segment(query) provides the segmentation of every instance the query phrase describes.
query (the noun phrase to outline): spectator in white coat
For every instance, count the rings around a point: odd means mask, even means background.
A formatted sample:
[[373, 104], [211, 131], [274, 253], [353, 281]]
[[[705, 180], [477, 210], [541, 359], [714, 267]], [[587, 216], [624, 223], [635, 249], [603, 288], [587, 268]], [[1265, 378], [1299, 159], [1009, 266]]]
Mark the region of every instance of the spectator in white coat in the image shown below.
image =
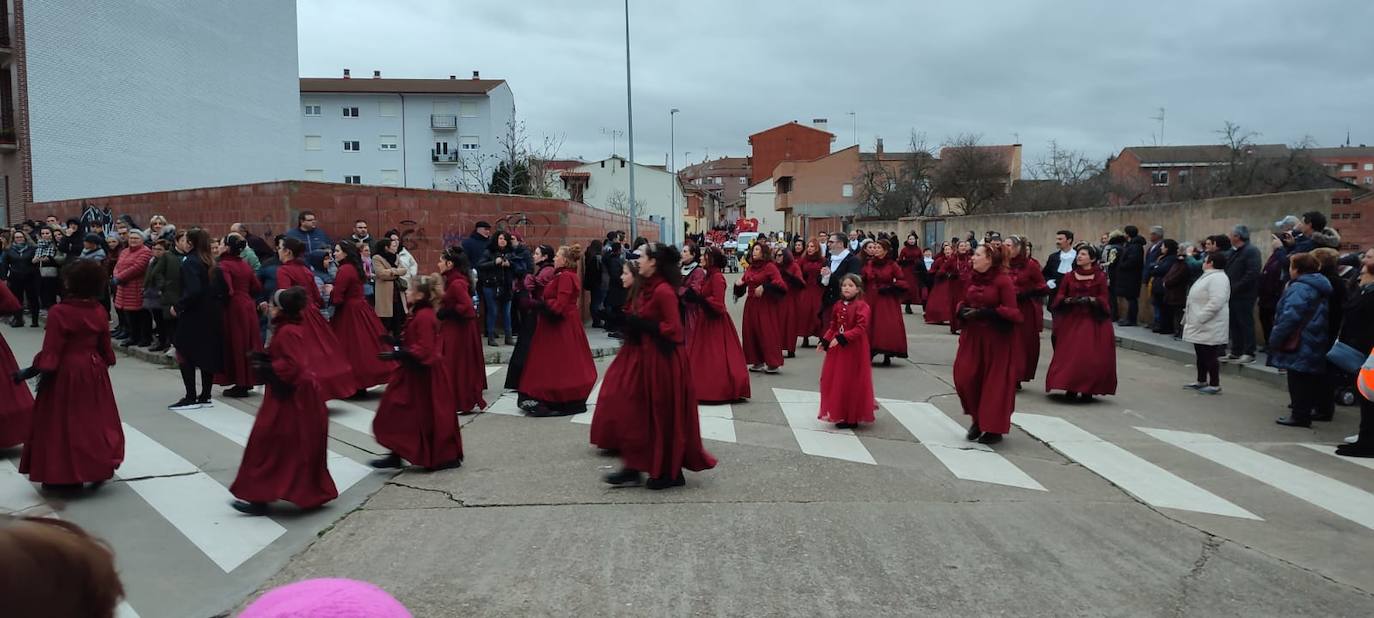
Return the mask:
[[1191, 286], [1188, 293], [1183, 324], [1183, 340], [1194, 345], [1196, 354], [1197, 380], [1184, 386], [1206, 394], [1220, 394], [1219, 376], [1220, 358], [1228, 344], [1229, 328], [1229, 316], [1228, 305], [1231, 293], [1231, 286], [1226, 271], [1227, 255], [1222, 252], [1208, 253], [1203, 266], [1203, 273]]

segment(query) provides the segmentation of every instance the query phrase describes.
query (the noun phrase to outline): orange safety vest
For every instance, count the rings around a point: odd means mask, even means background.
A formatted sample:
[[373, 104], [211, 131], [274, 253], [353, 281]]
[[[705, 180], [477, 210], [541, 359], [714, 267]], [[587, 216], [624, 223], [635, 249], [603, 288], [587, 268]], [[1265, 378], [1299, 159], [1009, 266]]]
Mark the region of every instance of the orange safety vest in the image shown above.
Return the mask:
[[1356, 381], [1359, 390], [1362, 396], [1371, 401], [1374, 401], [1374, 350], [1366, 360], [1360, 371]]

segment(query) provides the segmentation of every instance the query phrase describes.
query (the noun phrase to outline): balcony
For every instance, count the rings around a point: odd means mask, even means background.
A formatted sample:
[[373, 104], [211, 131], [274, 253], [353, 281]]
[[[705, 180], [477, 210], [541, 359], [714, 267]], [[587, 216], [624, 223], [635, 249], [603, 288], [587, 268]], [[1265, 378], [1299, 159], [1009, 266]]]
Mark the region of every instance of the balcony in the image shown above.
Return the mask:
[[0, 130], [0, 151], [13, 151], [17, 150], [17, 141], [15, 133], [13, 129], [5, 128]]
[[431, 150], [432, 162], [438, 165], [455, 165], [461, 162], [461, 158], [458, 152], [446, 153], [439, 153]]
[[457, 116], [452, 114], [431, 114], [431, 127], [433, 130], [454, 131], [457, 129]]

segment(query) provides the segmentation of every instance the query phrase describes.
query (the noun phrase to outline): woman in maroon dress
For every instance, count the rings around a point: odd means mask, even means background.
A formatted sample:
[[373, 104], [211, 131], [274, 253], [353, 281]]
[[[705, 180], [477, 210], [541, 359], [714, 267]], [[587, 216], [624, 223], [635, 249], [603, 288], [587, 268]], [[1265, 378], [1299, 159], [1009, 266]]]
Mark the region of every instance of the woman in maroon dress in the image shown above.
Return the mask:
[[470, 276], [470, 262], [461, 247], [455, 246], [446, 250], [439, 260], [438, 268], [445, 282], [445, 291], [436, 315], [441, 320], [440, 349], [454, 392], [455, 403], [460, 414], [467, 414], [487, 407], [483, 394], [487, 386], [484, 355], [476, 310], [473, 303]]
[[686, 302], [689, 292], [697, 297], [702, 297], [708, 276], [706, 270], [702, 265], [701, 250], [695, 243], [688, 243], [684, 248], [681, 259], [680, 272], [682, 283], [679, 293], [684, 299], [682, 319], [684, 324], [686, 343], [690, 346], [701, 309], [698, 304]]
[[338, 267], [329, 301], [335, 308], [329, 325], [351, 369], [355, 388], [353, 398], [365, 396], [368, 388], [387, 383], [397, 364], [379, 359], [378, 355], [391, 349], [385, 341], [387, 330], [366, 298], [363, 287], [361, 254], [352, 242], [341, 242], [334, 245], [333, 252]]
[[688, 358], [693, 359], [693, 381], [699, 402], [730, 402], [748, 399], [751, 395], [750, 382], [743, 352], [735, 326], [726, 306], [726, 284], [722, 271], [726, 263], [725, 255], [719, 248], [710, 248], [704, 254], [706, 280], [700, 291], [690, 290], [684, 296], [694, 323], [689, 327], [693, 335], [687, 341]]
[[776, 373], [783, 364], [783, 336], [778, 318], [779, 307], [786, 294], [786, 285], [773, 259], [769, 248], [765, 243], [756, 242], [750, 250], [749, 266], [733, 288], [735, 299], [747, 295], [743, 316], [743, 352], [750, 371]]
[[577, 268], [583, 254], [581, 245], [561, 246], [554, 256], [554, 277], [543, 289], [537, 312], [538, 320], [518, 390], [521, 407], [531, 416], [561, 416], [585, 412], [587, 399], [596, 381], [597, 374], [579, 312], [578, 303], [581, 293]]
[[951, 273], [954, 262], [954, 251], [949, 242], [942, 244], [940, 255], [935, 256], [930, 271], [934, 281], [926, 302], [924, 319], [927, 324], [948, 324], [952, 316], [952, 294], [953, 290]]
[[877, 406], [874, 394], [868, 337], [871, 313], [869, 305], [863, 300], [863, 283], [859, 276], [847, 273], [841, 280], [841, 301], [834, 304], [828, 327], [818, 348], [826, 354], [820, 376], [820, 390], [821, 400], [818, 418], [823, 421], [835, 423], [838, 429], [853, 429], [860, 423], [872, 423], [875, 419], [874, 412]]
[[[590, 428], [590, 442], [607, 454], [617, 454], [621, 448], [624, 426], [632, 416], [643, 410], [642, 392], [635, 389], [635, 378], [632, 374], [637, 371], [640, 363], [639, 356], [645, 352], [640, 338], [624, 338], [621, 347], [605, 371]], [[628, 291], [626, 308], [632, 307], [634, 301], [641, 292], [642, 282], [636, 271], [636, 262], [624, 261], [618, 276], [622, 287]]]
[[[0, 380], [0, 449], [14, 447], [24, 442], [28, 437], [31, 425], [34, 403], [34, 399], [26, 383], [17, 383], [11, 380]], [[0, 375], [12, 377], [19, 368], [13, 353], [4, 338], [0, 335]], [[0, 315], [10, 315], [22, 312], [23, 306], [7, 285], [0, 285]]]
[[261, 292], [261, 284], [250, 265], [240, 257], [246, 244], [245, 240], [237, 234], [229, 234], [220, 245], [225, 249], [219, 260], [218, 266], [224, 282], [228, 299], [223, 315], [224, 359], [222, 371], [215, 374], [214, 382], [219, 385], [235, 385], [222, 393], [228, 397], [247, 397], [255, 384], [261, 383], [251, 365], [250, 355], [262, 351], [262, 337], [255, 299]]
[[795, 358], [800, 328], [798, 316], [799, 305], [805, 284], [800, 266], [794, 259], [790, 251], [784, 247], [779, 247], [772, 255], [786, 286], [785, 294], [778, 300], [776, 317], [780, 324], [779, 328], [782, 338], [782, 347], [788, 358]]
[[821, 252], [821, 245], [816, 239], [806, 242], [804, 255], [798, 260], [805, 284], [798, 303], [799, 329], [803, 347], [810, 347], [809, 338], [814, 336], [819, 338], [823, 334], [825, 327], [821, 314], [825, 287], [820, 284], [820, 270], [828, 265]]
[[867, 243], [864, 250], [868, 257], [863, 267], [862, 273], [865, 290], [865, 301], [871, 311], [871, 320], [868, 327], [870, 355], [883, 355], [883, 366], [890, 366], [892, 357], [907, 358], [908, 347], [901, 302], [909, 287], [902, 270], [891, 258], [890, 248], [886, 240], [878, 240]]
[[124, 436], [108, 370], [116, 361], [111, 344], [108, 313], [98, 302], [105, 290], [108, 278], [105, 268], [97, 262], [78, 260], [64, 270], [65, 293], [61, 302], [50, 308], [42, 348], [34, 358], [32, 366], [13, 375], [15, 384], [40, 375], [30, 431], [24, 443], [18, 470], [47, 489], [76, 489], [83, 483], [92, 483], [92, 488], [111, 478], [124, 459]]
[[305, 292], [300, 286], [277, 291], [272, 301], [272, 323], [274, 329], [267, 354], [253, 354], [253, 370], [267, 385], [266, 392], [256, 416], [237, 474], [229, 491], [238, 499], [230, 504], [235, 510], [252, 515], [266, 515], [270, 501], [285, 500], [303, 509], [317, 508], [337, 497], [338, 491], [327, 468], [328, 412], [305, 351], [312, 344], [302, 323], [302, 313], [309, 303]]
[[383, 360], [400, 362], [388, 383], [373, 422], [373, 432], [377, 442], [391, 451], [388, 455], [370, 462], [375, 468], [400, 468], [403, 460], [431, 471], [460, 467], [463, 457], [462, 443], [448, 371], [440, 354], [440, 323], [434, 312], [441, 293], [439, 279], [433, 276], [419, 276], [409, 279], [405, 298], [413, 311], [404, 328], [400, 347], [380, 355]]
[[924, 288], [920, 283], [925, 270], [922, 251], [915, 231], [909, 233], [897, 257], [897, 263], [902, 269], [904, 277], [908, 283], [908, 289], [903, 299], [906, 314], [913, 314], [912, 305], [919, 305], [923, 303], [922, 292]]
[[680, 283], [678, 250], [670, 245], [649, 243], [637, 265], [643, 281], [627, 313], [625, 324], [626, 344], [641, 347], [635, 363], [627, 373], [630, 377], [629, 398], [643, 404], [637, 413], [625, 418], [621, 431], [621, 454], [624, 465], [622, 470], [604, 478], [609, 485], [640, 484], [644, 472], [650, 475], [645, 487], [656, 490], [685, 485], [683, 470], [701, 471], [713, 468], [717, 460], [702, 446], [697, 405], [688, 358], [683, 345], [683, 326], [680, 319], [677, 287]]
[[953, 263], [949, 266], [952, 277], [950, 281], [950, 332], [956, 334], [962, 329], [961, 318], [956, 308], [964, 302], [967, 287], [971, 284], [973, 271], [971, 263], [972, 253], [970, 243], [966, 241], [960, 241], [954, 254]]
[[1020, 382], [1033, 381], [1037, 372], [1040, 350], [1040, 334], [1043, 329], [1043, 298], [1049, 291], [1039, 263], [1030, 256], [1029, 243], [1019, 236], [1010, 236], [1005, 243], [1006, 251], [1009, 256], [1009, 272], [1016, 290], [1017, 303], [1024, 319], [1015, 328], [1017, 346], [1022, 358]]
[[1085, 402], [1095, 395], [1114, 395], [1117, 383], [1115, 342], [1108, 301], [1107, 278], [1097, 264], [1096, 250], [1085, 245], [1078, 250], [1073, 270], [1064, 277], [1051, 304], [1054, 314], [1053, 331], [1055, 341], [1054, 352], [1045, 381], [1046, 392], [1063, 389], [1071, 400], [1081, 396]]
[[514, 290], [514, 308], [521, 317], [519, 327], [519, 337], [507, 365], [504, 389], [519, 391], [520, 382], [530, 353], [536, 330], [540, 322], [535, 313], [535, 309], [542, 299], [544, 290], [555, 277], [556, 271], [554, 264], [554, 249], [547, 245], [539, 245], [532, 251], [530, 260], [533, 264], [531, 271], [518, 278], [512, 283]]
[[970, 259], [972, 275], [963, 301], [958, 308], [960, 322], [964, 323], [953, 368], [954, 384], [964, 412], [973, 418], [967, 438], [985, 444], [996, 444], [1009, 432], [1020, 362], [1005, 343], [1023, 317], [1016, 301], [1014, 285], [1005, 270], [1005, 257], [999, 245], [985, 244], [979, 246]]
[[[343, 357], [340, 344], [320, 310], [323, 303], [311, 269], [304, 261], [305, 246], [302, 241], [292, 238], [283, 238], [278, 245], [278, 256], [280, 263], [276, 275], [277, 290], [298, 286], [306, 292], [308, 306], [302, 312], [302, 325], [308, 333], [307, 340], [312, 342], [307, 351], [309, 364], [316, 372], [322, 394], [325, 399], [343, 399], [353, 396], [359, 390], [350, 363], [340, 361]], [[265, 303], [259, 309], [266, 310]]]

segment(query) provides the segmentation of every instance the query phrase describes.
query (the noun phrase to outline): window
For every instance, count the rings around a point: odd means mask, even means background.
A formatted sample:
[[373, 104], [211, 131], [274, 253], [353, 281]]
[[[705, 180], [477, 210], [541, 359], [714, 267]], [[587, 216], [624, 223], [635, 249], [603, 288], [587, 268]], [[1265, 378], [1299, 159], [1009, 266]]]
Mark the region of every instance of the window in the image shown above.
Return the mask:
[[305, 172], [304, 179], [308, 181], [324, 181], [324, 169], [306, 169]]
[[[1192, 173], [1188, 170], [1180, 170], [1177, 175], [1178, 179], [1178, 183], [1181, 185], [1189, 182]], [[1166, 183], [1167, 185], [1167, 178]]]
[[379, 116], [386, 117], [393, 117], [398, 115], [399, 106], [397, 101], [386, 99], [382, 99], [379, 104]]
[[1344, 172], [1348, 172], [1355, 171], [1356, 165], [1352, 163], [1345, 163], [1340, 165], [1340, 171]]
[[342, 107], [343, 117], [350, 117], [355, 118], [359, 117], [359, 107]]
[[748, 185], [748, 181], [747, 177], [741, 177], [737, 180], [739, 180], [739, 184], [742, 186], [746, 186]]
[[449, 144], [446, 142], [436, 142], [434, 150], [435, 154], [447, 154], [449, 151]]
[[305, 112], [305, 116], [321, 116], [321, 105], [305, 105], [304, 108]]
[[345, 140], [347, 141], [343, 141], [343, 150], [346, 152], [356, 152], [360, 151], [360, 142], [355, 140], [353, 141], [349, 141]]
[[1156, 186], [1167, 186], [1169, 183], [1169, 172], [1165, 169], [1160, 171], [1151, 171], [1152, 184]]
[[460, 113], [462, 117], [477, 117], [479, 113], [479, 107], [477, 101], [460, 101]]
[[460, 136], [459, 141], [460, 150], [471, 151], [480, 150], [480, 142], [478, 136]]
[[379, 150], [397, 150], [398, 148], [397, 136], [393, 135], [379, 135]]
[[854, 194], [853, 185], [849, 183], [844, 183], [841, 188], [842, 197], [853, 197]]
[[307, 135], [305, 138], [305, 150], [310, 151], [316, 151], [321, 150], [321, 137], [317, 135]]
[[345, 175], [343, 183], [348, 184], [361, 184], [361, 179], [359, 175]]
[[1374, 163], [1365, 163], [1363, 166], [1363, 170], [1366, 171], [1374, 171]]
[[1374, 176], [1368, 176], [1364, 177], [1364, 184], [1367, 185], [1374, 185]]
[[394, 186], [399, 184], [399, 171], [394, 169], [385, 169], [381, 171], [381, 184], [384, 185]]

